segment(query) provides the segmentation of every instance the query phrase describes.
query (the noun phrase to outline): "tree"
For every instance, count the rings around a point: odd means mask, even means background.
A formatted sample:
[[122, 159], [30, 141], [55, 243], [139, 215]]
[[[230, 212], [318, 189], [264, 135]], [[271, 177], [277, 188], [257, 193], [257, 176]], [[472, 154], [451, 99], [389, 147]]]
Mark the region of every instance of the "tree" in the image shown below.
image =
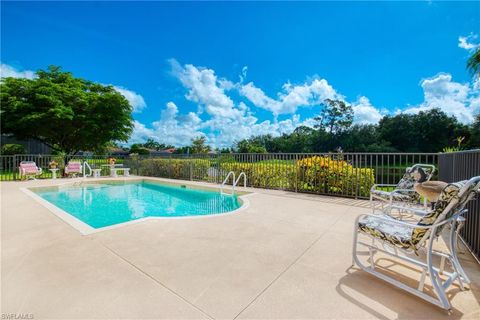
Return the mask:
[[7, 144], [3, 145], [0, 151], [0, 155], [8, 155], [25, 154], [26, 152], [26, 150], [24, 146], [19, 144]]
[[471, 127], [470, 131], [471, 133], [471, 137], [469, 143], [469, 147], [473, 149], [475, 149], [480, 148], [480, 113], [476, 115], [475, 120]]
[[233, 153], [232, 149], [228, 148], [219, 148], [217, 149], [218, 153], [225, 154]]
[[469, 69], [472, 73], [475, 76], [480, 77], [480, 47], [477, 47], [475, 51], [472, 55], [467, 62], [467, 69]]
[[210, 150], [211, 152], [211, 147], [207, 145], [206, 144], [206, 139], [204, 136], [200, 136], [193, 139], [192, 140], [191, 153], [197, 154], [208, 153]]
[[151, 138], [148, 138], [146, 142], [142, 144], [143, 147], [148, 149], [152, 149], [157, 151], [167, 149], [174, 148], [174, 146], [172, 145], [161, 143], [160, 143], [156, 141]]
[[144, 144], [136, 143], [137, 144], [132, 144], [130, 147], [130, 153], [133, 153], [141, 155], [146, 155], [150, 154], [150, 153], [149, 149], [144, 147]]
[[33, 138], [46, 144], [56, 151], [62, 151], [69, 154], [74, 154], [81, 150], [93, 151], [103, 148], [109, 141], [127, 141], [133, 129], [132, 108], [127, 100], [111, 86], [106, 86], [79, 78], [75, 78], [71, 73], [62, 71], [60, 67], [50, 66], [46, 71], [42, 70], [36, 71], [36, 79], [3, 78], [0, 83], [1, 123], [3, 133], [11, 133], [19, 139]]
[[[257, 143], [251, 141], [251, 139], [245, 139], [243, 140], [238, 142], [236, 148], [239, 153], [266, 153], [267, 149], [263, 146]], [[259, 138], [257, 137], [253, 137], [252, 139]]]
[[157, 151], [163, 149], [164, 149], [165, 145], [161, 144], [160, 143], [156, 141], [151, 138], [149, 138], [142, 146], [148, 149], [152, 149]]
[[390, 143], [395, 150], [402, 152], [440, 152], [444, 147], [454, 145], [458, 136], [469, 136], [468, 128], [458, 122], [456, 118], [449, 116], [439, 109], [432, 109], [427, 111], [422, 111], [417, 114], [401, 114], [394, 116], [387, 116], [380, 120], [378, 129], [381, 139]]
[[344, 150], [350, 152], [392, 152], [396, 150], [391, 147], [389, 142], [382, 140], [379, 134], [377, 125], [366, 124], [364, 125], [354, 125], [347, 130], [343, 132], [337, 139], [338, 146]]
[[319, 129], [322, 129], [334, 134], [339, 133], [344, 130], [348, 128], [352, 125], [353, 119], [353, 110], [351, 105], [347, 105], [344, 101], [328, 99], [326, 99], [323, 104], [323, 109], [319, 116], [314, 118], [318, 123], [315, 127]]

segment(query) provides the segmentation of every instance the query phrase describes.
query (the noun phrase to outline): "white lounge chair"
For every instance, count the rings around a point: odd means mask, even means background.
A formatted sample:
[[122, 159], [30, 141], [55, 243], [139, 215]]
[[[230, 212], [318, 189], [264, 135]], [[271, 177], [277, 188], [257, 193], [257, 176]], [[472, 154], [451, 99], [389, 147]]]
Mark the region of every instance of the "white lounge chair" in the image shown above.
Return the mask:
[[[470, 282], [459, 262], [457, 255], [456, 237], [457, 237], [459, 218], [466, 212], [465, 205], [470, 200], [480, 191], [480, 175], [469, 180], [448, 184], [442, 192], [433, 209], [416, 223], [401, 221], [387, 215], [364, 214], [357, 217], [354, 227], [353, 253], [353, 264], [358, 265], [361, 269], [373, 275], [440, 307], [450, 310], [451, 306], [446, 293], [447, 288], [457, 280], [461, 289]], [[411, 264], [421, 269], [422, 273], [417, 288], [410, 286], [399, 280], [379, 271], [375, 255], [379, 252], [394, 257]], [[433, 248], [434, 240], [439, 237], [442, 230], [446, 225], [450, 225], [449, 237], [447, 242], [448, 250], [439, 251]], [[433, 291], [436, 297], [431, 296], [424, 291], [425, 280], [428, 275], [433, 287]], [[369, 258], [367, 266], [362, 262], [359, 257], [362, 253]], [[452, 271], [445, 271], [445, 259], [450, 262]], [[435, 255], [439, 261], [435, 267], [433, 260]], [[366, 248], [365, 252], [359, 252], [359, 246]], [[368, 241], [360, 240], [367, 237]], [[444, 276], [442, 281], [440, 274]]]
[[[421, 196], [414, 190], [415, 183], [422, 183], [430, 180], [435, 171], [435, 166], [427, 164], [415, 164], [414, 166], [407, 168], [405, 173], [400, 181], [396, 184], [377, 184], [373, 185], [370, 191], [370, 203], [374, 214], [377, 208], [384, 212], [390, 207], [395, 204], [398, 206], [403, 206], [418, 205]], [[383, 190], [387, 188], [394, 188], [390, 191]], [[424, 201], [424, 206], [426, 209], [426, 201]], [[377, 202], [380, 205], [376, 205]]]
[[65, 174], [69, 176], [77, 177], [77, 176], [82, 174], [83, 172], [83, 170], [82, 163], [78, 161], [69, 161], [66, 167], [65, 168]]
[[42, 169], [36, 165], [37, 164], [33, 161], [21, 161], [19, 167], [19, 171], [21, 178], [25, 177], [28, 179], [35, 179], [37, 175], [38, 176], [42, 174]]

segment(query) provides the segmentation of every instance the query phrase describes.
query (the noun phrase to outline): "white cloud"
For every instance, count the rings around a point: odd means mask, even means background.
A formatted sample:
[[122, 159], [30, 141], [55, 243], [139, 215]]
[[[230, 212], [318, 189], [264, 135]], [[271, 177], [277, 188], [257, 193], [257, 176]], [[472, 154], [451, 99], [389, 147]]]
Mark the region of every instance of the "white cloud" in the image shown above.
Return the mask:
[[181, 82], [188, 91], [185, 97], [186, 99], [197, 103], [202, 107], [204, 107], [206, 112], [211, 115], [219, 115], [232, 118], [238, 116], [238, 110], [235, 108], [233, 100], [225, 94], [225, 90], [233, 88], [233, 83], [225, 79], [218, 79], [213, 70], [208, 68], [198, 67], [189, 64], [182, 66], [175, 60], [171, 58], [170, 63], [172, 67], [172, 72]]
[[2, 63], [0, 63], [0, 78], [10, 77], [17, 78], [23, 78], [32, 79], [36, 77], [35, 72], [30, 70], [19, 71], [19, 70], [9, 65]]
[[301, 107], [318, 105], [326, 99], [337, 99], [342, 98], [328, 82], [324, 79], [314, 79], [301, 85], [292, 85], [291, 83], [287, 83], [282, 86], [283, 91], [278, 93], [278, 99], [274, 99], [269, 97], [259, 88], [255, 86], [253, 82], [249, 82], [248, 84], [241, 86], [240, 93], [256, 106], [271, 111], [276, 116], [280, 114], [292, 114], [296, 112], [297, 108]]
[[445, 73], [440, 73], [433, 77], [425, 79], [420, 82], [424, 92], [424, 100], [421, 104], [407, 108], [402, 112], [409, 113], [417, 113], [435, 108], [439, 108], [446, 113], [457, 118], [460, 122], [467, 123], [471, 123], [475, 115], [479, 111], [479, 97], [480, 93], [474, 84], [464, 83], [459, 83], [452, 80], [452, 75]]
[[252, 115], [247, 106], [241, 102], [238, 107], [239, 113], [236, 117], [232, 118], [219, 115], [211, 117], [203, 122], [197, 113], [180, 114], [178, 108], [173, 102], [169, 102], [164, 109], [161, 110], [160, 119], [152, 123], [149, 128], [142, 124], [136, 121], [132, 137], [129, 141], [130, 144], [147, 140], [151, 138], [160, 142], [172, 144], [176, 146], [183, 146], [190, 145], [193, 138], [200, 136], [207, 136], [207, 143], [215, 147], [230, 147], [237, 141], [257, 135], [263, 135], [270, 134], [274, 136], [292, 132], [295, 128], [301, 125], [312, 125], [311, 118], [301, 123], [299, 115], [295, 115], [290, 118], [277, 122], [273, 122], [269, 120], [259, 122], [259, 119]]
[[279, 113], [281, 107], [279, 102], [267, 96], [261, 89], [256, 87], [253, 82], [251, 82], [242, 86], [239, 92], [248, 99], [252, 103], [257, 107], [265, 109], [277, 114]]
[[463, 49], [468, 50], [473, 50], [479, 47], [480, 45], [480, 44], [473, 42], [477, 39], [477, 35], [473, 34], [471, 34], [467, 36], [459, 36], [458, 40], [459, 40], [458, 46]]
[[193, 138], [206, 135], [200, 129], [201, 120], [198, 115], [192, 112], [185, 115], [180, 114], [177, 106], [172, 102], [168, 102], [165, 108], [161, 110], [159, 120], [152, 123], [150, 127], [147, 127], [143, 124], [135, 120], [133, 134], [132, 135], [128, 142], [129, 144], [134, 143], [143, 142], [150, 138], [160, 142], [177, 146], [181, 146], [190, 145]]
[[243, 83], [245, 80], [247, 76], [248, 68], [248, 66], [244, 66], [241, 71], [241, 74], [239, 75], [240, 83]]
[[146, 106], [146, 104], [143, 97], [137, 93], [131, 90], [118, 86], [113, 86], [114, 89], [125, 97], [133, 108], [133, 112], [137, 112], [138, 113], [142, 111]]
[[384, 115], [385, 111], [382, 112], [372, 105], [367, 97], [361, 96], [352, 106], [354, 113], [354, 123], [359, 124], [377, 124]]
[[[171, 61], [173, 73], [187, 90], [186, 99], [197, 103], [200, 107], [198, 113], [180, 114], [178, 108], [172, 103], [167, 104], [167, 108], [162, 111], [160, 120], [151, 124], [153, 134], [161, 141], [179, 145], [189, 145], [192, 138], [204, 134], [209, 144], [218, 147], [231, 146], [234, 142], [256, 135], [270, 134], [274, 136], [292, 132], [296, 127], [303, 125], [312, 127], [315, 121], [311, 118], [302, 119], [295, 112], [301, 107], [312, 107], [320, 104], [326, 99], [341, 99], [352, 105], [354, 113], [354, 124], [375, 124], [390, 111], [374, 106], [367, 97], [361, 96], [354, 102], [349, 102], [330, 85], [326, 79], [314, 78], [298, 85], [294, 85], [288, 82], [283, 85], [281, 91], [276, 94], [276, 98], [270, 97], [252, 82], [244, 84], [247, 68], [243, 69], [239, 82], [234, 83], [226, 79], [218, 78], [214, 70], [190, 65], [180, 65], [176, 60]], [[480, 99], [477, 86], [455, 82], [450, 74], [441, 73], [433, 77], [422, 80], [420, 84], [424, 92], [424, 101], [415, 106], [404, 109], [403, 112], [412, 113], [439, 107], [448, 114], [456, 116], [461, 122], [467, 123], [471, 122], [475, 113], [480, 111]], [[254, 112], [258, 107], [272, 112], [272, 118], [263, 121], [256, 117]], [[234, 93], [246, 98], [251, 105], [251, 109], [242, 100], [232, 99]], [[281, 122], [276, 120], [280, 114], [291, 114]], [[143, 127], [139, 127], [137, 131], [142, 132]]]
[[[310, 107], [318, 105], [328, 98], [345, 99], [324, 79], [314, 78], [299, 85], [293, 85], [288, 82], [284, 84], [276, 99], [270, 98], [252, 82], [243, 84], [248, 68], [244, 67], [240, 76], [240, 81], [235, 83], [217, 76], [214, 70], [189, 64], [183, 65], [172, 59], [170, 63], [172, 67], [172, 74], [178, 78], [187, 91], [185, 98], [190, 101], [197, 103], [199, 107], [196, 113], [191, 112], [185, 115], [180, 114], [178, 107], [171, 101], [161, 112], [159, 120], [149, 124], [150, 129], [140, 125], [135, 126], [134, 138], [146, 136], [165, 143], [169, 143], [179, 146], [189, 145], [192, 138], [201, 135], [205, 135], [209, 144], [218, 147], [230, 147], [237, 141], [253, 136], [270, 134], [274, 136], [292, 132], [299, 126], [303, 125], [313, 127], [314, 123], [313, 118], [301, 119], [299, 115], [294, 114], [299, 107]], [[381, 114], [369, 101], [366, 97], [361, 97], [354, 106], [357, 123], [373, 123], [381, 119]], [[242, 101], [236, 103], [231, 97], [230, 91], [234, 91], [247, 99], [254, 107], [272, 111], [273, 119], [261, 120], [256, 117], [251, 109]], [[281, 121], [276, 120], [279, 114], [292, 114]], [[200, 116], [206, 119], [201, 120]]]
[[145, 125], [140, 122], [136, 120], [134, 120], [134, 126], [132, 134], [129, 139], [128, 144], [138, 143], [142, 143], [146, 141], [147, 139], [156, 137], [152, 129], [147, 128]]

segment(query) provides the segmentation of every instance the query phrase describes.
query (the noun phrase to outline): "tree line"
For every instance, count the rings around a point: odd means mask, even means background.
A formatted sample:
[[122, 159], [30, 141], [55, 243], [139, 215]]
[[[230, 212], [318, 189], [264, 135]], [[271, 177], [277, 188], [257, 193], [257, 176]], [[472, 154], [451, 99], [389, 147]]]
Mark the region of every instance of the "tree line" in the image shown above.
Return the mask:
[[[450, 116], [438, 109], [433, 109], [426, 111], [422, 111], [417, 114], [401, 114], [383, 117], [378, 124], [352, 124], [351, 117], [342, 113], [340, 119], [328, 114], [329, 106], [323, 108], [327, 114], [320, 117], [316, 128], [302, 126], [297, 128], [290, 134], [286, 134], [276, 137], [269, 135], [257, 136], [242, 140], [236, 143], [235, 151], [245, 153], [282, 152], [291, 153], [295, 152], [327, 152], [341, 150], [347, 152], [441, 152], [456, 151], [464, 149], [480, 148], [480, 114], [476, 116], [474, 124], [469, 125], [461, 124], [455, 117]], [[353, 114], [347, 106], [344, 112]]]

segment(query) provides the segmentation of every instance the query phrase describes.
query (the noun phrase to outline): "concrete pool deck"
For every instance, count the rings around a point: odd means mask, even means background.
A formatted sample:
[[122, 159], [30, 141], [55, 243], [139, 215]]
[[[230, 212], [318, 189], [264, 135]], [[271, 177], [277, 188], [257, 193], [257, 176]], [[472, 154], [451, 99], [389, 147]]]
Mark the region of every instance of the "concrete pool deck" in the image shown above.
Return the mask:
[[[480, 267], [468, 253], [461, 254], [462, 264], [472, 281], [469, 291], [460, 291], [456, 284], [448, 291], [454, 310], [450, 316], [443, 310], [350, 266], [353, 221], [358, 214], [370, 211], [365, 201], [256, 189], [248, 195], [249, 207], [237, 213], [206, 218], [149, 220], [83, 236], [78, 231], [23, 192], [20, 188], [52, 185], [81, 179], [1, 182], [1, 314], [31, 315], [36, 319], [322, 319], [478, 319], [480, 315]], [[412, 279], [417, 280], [419, 273], [402, 267]], [[387, 261], [393, 271], [402, 266]], [[208, 186], [213, 184], [195, 183]]]

